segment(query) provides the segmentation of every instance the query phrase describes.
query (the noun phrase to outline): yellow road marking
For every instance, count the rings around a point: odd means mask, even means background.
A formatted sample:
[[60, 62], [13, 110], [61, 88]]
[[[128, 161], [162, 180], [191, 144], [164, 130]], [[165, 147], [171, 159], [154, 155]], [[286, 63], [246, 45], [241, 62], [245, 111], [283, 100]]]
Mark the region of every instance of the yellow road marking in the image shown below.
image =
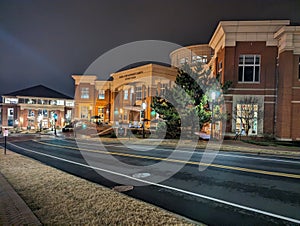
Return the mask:
[[224, 169], [228, 169], [238, 171], [248, 172], [261, 174], [268, 175], [284, 177], [300, 179], [300, 175], [296, 174], [285, 173], [268, 171], [262, 170], [245, 168], [241, 167], [230, 166], [215, 164], [211, 164], [192, 161], [188, 161], [175, 159], [163, 158], [150, 156], [146, 156], [131, 154], [115, 152], [109, 152], [105, 151], [88, 149], [82, 148], [73, 147], [61, 145], [47, 143], [45, 142], [35, 141], [35, 142], [46, 145], [51, 146], [64, 148], [76, 150], [82, 150], [90, 152], [100, 153], [110, 155], [108, 154], [113, 155], [129, 157], [144, 159], [156, 160], [163, 161], [171, 162], [188, 164], [195, 165], [199, 165], [203, 166], [219, 168]]

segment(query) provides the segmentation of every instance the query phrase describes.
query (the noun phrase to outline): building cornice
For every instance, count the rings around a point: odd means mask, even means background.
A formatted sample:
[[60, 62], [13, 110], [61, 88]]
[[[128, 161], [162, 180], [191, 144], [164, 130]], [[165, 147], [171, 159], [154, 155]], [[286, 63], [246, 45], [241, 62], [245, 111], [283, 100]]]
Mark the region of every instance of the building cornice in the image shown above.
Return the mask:
[[277, 39], [278, 41], [278, 45], [279, 49], [278, 52], [280, 53], [286, 51], [293, 51], [294, 54], [300, 54], [300, 26], [285, 26], [278, 30], [274, 35], [274, 39]]
[[208, 45], [217, 52], [221, 49], [228, 46], [230, 47], [235, 46], [237, 41], [265, 41], [267, 46], [277, 46], [278, 42], [274, 37], [275, 32], [276, 32], [282, 27], [290, 24], [290, 20], [268, 20], [264, 21], [221, 21], [218, 25]]
[[97, 76], [95, 75], [72, 75], [72, 77], [75, 81], [75, 85], [79, 85], [81, 83], [88, 83], [92, 85], [94, 85], [96, 80], [97, 80]]

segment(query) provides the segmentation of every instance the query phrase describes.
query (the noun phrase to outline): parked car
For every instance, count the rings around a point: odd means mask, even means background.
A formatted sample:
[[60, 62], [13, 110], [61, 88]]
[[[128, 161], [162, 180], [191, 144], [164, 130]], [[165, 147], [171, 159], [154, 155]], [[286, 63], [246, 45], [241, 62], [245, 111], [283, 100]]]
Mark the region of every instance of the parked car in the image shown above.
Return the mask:
[[66, 126], [62, 128], [62, 132], [70, 132], [74, 131], [74, 127], [73, 124], [70, 124], [66, 125]]

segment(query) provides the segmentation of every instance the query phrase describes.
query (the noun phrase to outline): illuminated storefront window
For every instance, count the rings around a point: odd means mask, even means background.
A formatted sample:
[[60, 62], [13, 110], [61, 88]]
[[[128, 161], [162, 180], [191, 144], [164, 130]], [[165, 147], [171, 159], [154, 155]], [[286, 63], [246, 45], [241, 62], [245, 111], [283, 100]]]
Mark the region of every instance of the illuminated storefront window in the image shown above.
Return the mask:
[[105, 99], [105, 90], [99, 90], [98, 95], [98, 99]]
[[8, 113], [7, 111], [8, 117], [7, 116], [8, 121], [8, 126], [13, 126], [14, 124], [14, 109], [12, 108], [8, 108]]
[[242, 132], [242, 133], [247, 131], [248, 130], [249, 131], [248, 134], [257, 134], [258, 124], [257, 125], [258, 117], [258, 105], [256, 104], [237, 104], [237, 108], [236, 125], [236, 130]]
[[80, 114], [82, 119], [87, 119], [88, 117], [88, 107], [86, 106], [81, 106], [81, 114]]

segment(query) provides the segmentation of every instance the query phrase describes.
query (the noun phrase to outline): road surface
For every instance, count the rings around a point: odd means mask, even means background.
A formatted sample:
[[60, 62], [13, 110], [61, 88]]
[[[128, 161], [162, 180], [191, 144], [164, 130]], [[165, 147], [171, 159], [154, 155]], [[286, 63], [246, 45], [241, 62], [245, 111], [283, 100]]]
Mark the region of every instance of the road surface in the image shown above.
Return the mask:
[[[129, 149], [121, 143], [107, 143], [102, 147], [96, 142], [89, 140], [53, 139], [36, 140], [13, 142], [8, 142], [8, 148], [13, 151], [31, 157], [49, 165], [89, 180], [111, 188], [122, 184], [131, 185], [138, 183], [148, 186], [134, 186], [133, 190], [126, 192], [127, 195], [140, 199], [196, 221], [212, 225], [300, 225], [300, 159], [293, 159], [237, 153], [219, 152], [210, 166], [206, 168], [205, 164], [200, 165], [206, 169], [199, 172], [199, 164], [203, 154], [203, 150], [197, 150], [193, 152], [187, 148], [178, 151], [174, 159], [172, 155], [172, 148], [161, 146], [155, 148], [144, 145], [131, 145]], [[173, 175], [172, 167], [182, 164], [180, 171]], [[126, 165], [135, 167], [139, 170], [132, 174]], [[161, 182], [153, 182], [155, 177], [161, 177], [167, 179]], [[157, 168], [155, 164], [165, 162], [167, 167]], [[186, 157], [191, 155], [190, 160]]]

